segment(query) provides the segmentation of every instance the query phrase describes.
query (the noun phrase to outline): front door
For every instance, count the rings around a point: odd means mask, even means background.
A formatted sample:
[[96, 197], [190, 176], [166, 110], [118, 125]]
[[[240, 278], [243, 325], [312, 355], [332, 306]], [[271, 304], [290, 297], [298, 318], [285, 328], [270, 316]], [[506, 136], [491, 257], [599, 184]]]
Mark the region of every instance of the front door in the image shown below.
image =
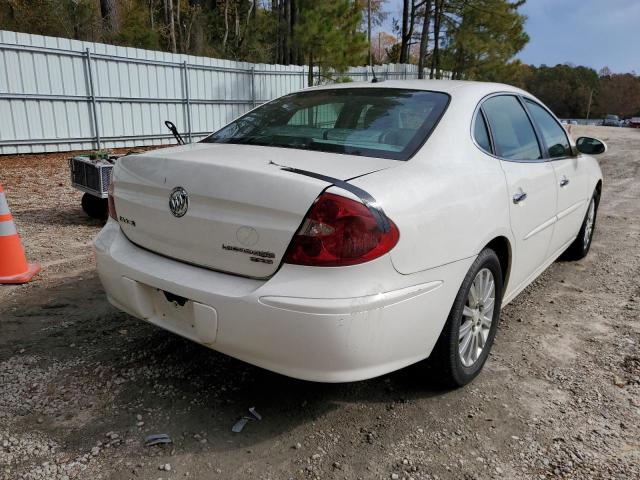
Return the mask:
[[551, 246], [552, 253], [559, 253], [559, 250], [566, 248], [578, 234], [586, 213], [589, 197], [587, 190], [588, 178], [577, 157], [553, 160], [552, 164], [554, 168], [558, 193], [557, 221]]
[[557, 203], [556, 214], [557, 220], [550, 248], [550, 254], [556, 254], [566, 247], [575, 238], [579, 231], [584, 218], [590, 194], [588, 190], [588, 176], [583, 164], [578, 157], [572, 155], [569, 141], [565, 130], [555, 118], [542, 106], [530, 99], [525, 99], [524, 102], [538, 128], [548, 153], [555, 175], [557, 195]]

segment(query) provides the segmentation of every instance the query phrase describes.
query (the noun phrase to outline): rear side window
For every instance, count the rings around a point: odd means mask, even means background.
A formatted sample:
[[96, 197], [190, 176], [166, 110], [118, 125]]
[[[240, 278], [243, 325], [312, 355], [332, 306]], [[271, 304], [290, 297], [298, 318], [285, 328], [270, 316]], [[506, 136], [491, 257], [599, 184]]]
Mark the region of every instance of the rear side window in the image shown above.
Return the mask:
[[515, 96], [501, 95], [486, 100], [482, 106], [490, 126], [497, 155], [505, 159], [518, 160], [541, 160], [542, 156], [533, 127], [524, 109]]
[[565, 131], [552, 116], [548, 111], [538, 104], [525, 98], [525, 102], [535, 122], [539, 128], [544, 141], [547, 147], [550, 158], [554, 158], [568, 156], [571, 154], [570, 145]]
[[244, 144], [309, 150], [402, 160], [408, 160], [424, 142], [439, 121], [449, 103], [449, 96], [441, 92], [385, 88], [342, 88], [334, 89], [304, 91], [284, 96], [255, 109], [203, 140], [202, 142]]
[[493, 152], [491, 151], [491, 145], [486, 124], [483, 115], [479, 111], [475, 119], [474, 129], [474, 138], [477, 144], [484, 150], [489, 153]]

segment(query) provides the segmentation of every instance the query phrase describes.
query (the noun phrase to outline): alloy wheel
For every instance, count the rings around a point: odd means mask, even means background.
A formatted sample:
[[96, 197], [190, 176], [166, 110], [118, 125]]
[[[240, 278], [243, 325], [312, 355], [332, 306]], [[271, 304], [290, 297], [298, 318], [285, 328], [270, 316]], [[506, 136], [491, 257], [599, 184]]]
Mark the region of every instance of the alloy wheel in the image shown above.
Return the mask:
[[589, 207], [586, 220], [583, 239], [583, 248], [586, 250], [588, 247], [591, 240], [591, 236], [593, 232], [593, 229], [595, 217], [595, 201], [592, 197]]
[[483, 268], [477, 274], [470, 287], [464, 307], [459, 330], [459, 354], [462, 364], [466, 367], [471, 367], [481, 355], [486, 345], [493, 320], [495, 301], [495, 281], [492, 272], [487, 268]]

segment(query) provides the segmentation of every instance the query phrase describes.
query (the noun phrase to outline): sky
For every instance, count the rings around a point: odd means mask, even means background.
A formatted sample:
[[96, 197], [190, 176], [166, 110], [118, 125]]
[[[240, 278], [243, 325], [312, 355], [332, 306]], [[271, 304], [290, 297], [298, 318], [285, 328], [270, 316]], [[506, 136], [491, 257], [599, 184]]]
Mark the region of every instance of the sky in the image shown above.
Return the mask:
[[[525, 31], [530, 35], [530, 41], [517, 56], [522, 62], [533, 65], [567, 63], [586, 66], [599, 70], [607, 65], [614, 73], [623, 73], [633, 71], [640, 74], [640, 39], [638, 32], [640, 28], [640, 0], [528, 0], [520, 11], [527, 16]], [[386, 9], [389, 13], [383, 29], [391, 32], [391, 17], [401, 18], [402, 10], [402, 0], [388, 0]]]

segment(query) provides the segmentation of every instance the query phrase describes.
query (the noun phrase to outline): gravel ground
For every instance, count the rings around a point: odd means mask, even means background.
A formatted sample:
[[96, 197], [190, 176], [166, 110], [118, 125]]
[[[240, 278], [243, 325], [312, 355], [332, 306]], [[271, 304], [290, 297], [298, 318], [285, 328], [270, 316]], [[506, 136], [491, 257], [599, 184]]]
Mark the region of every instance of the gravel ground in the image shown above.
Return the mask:
[[[0, 176], [29, 257], [43, 263], [44, 271], [28, 286], [0, 286], [0, 479], [223, 479], [337, 479], [640, 478], [640, 130], [574, 126], [573, 134], [586, 133], [605, 139], [611, 148], [600, 160], [606, 177], [592, 252], [582, 262], [557, 262], [504, 310], [493, 352], [482, 374], [467, 388], [451, 391], [439, 389], [436, 373], [419, 365], [369, 381], [334, 385], [298, 381], [252, 367], [131, 318], [108, 305], [96, 276], [89, 244], [101, 225], [85, 217], [80, 208], [80, 195], [68, 186], [66, 154], [0, 157]], [[239, 435], [231, 432], [231, 426], [254, 406], [263, 419], [250, 421]], [[144, 447], [146, 435], [166, 432], [172, 444]]]

